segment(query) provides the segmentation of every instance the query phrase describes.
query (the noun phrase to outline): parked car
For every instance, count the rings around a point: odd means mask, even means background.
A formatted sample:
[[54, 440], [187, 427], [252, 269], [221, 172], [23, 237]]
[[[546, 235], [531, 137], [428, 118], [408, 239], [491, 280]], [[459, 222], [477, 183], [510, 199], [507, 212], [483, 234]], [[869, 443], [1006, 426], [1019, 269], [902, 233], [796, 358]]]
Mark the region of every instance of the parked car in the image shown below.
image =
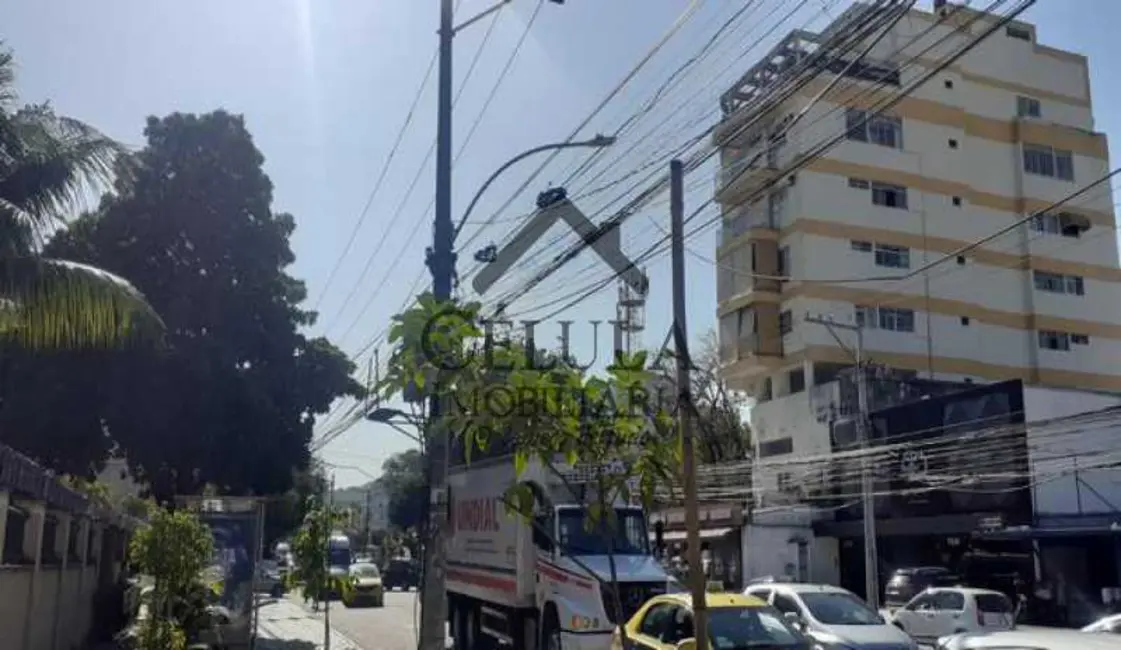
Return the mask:
[[940, 638], [935, 646], [937, 650], [1107, 650], [1116, 650], [1121, 644], [1110, 635], [1093, 634], [1082, 631], [1051, 628], [1034, 628], [992, 632], [969, 632]]
[[406, 558], [394, 558], [387, 563], [382, 572], [382, 580], [385, 590], [392, 590], [399, 587], [406, 591], [412, 588], [419, 588], [419, 569], [416, 561]]
[[371, 563], [356, 563], [350, 567], [351, 589], [344, 593], [342, 599], [344, 606], [351, 607], [367, 604], [377, 607], [384, 607], [384, 589], [381, 574], [377, 567]]
[[254, 592], [259, 593], [266, 593], [275, 598], [281, 597], [285, 592], [285, 580], [284, 573], [276, 562], [266, 560], [262, 560], [257, 569], [257, 574], [254, 585]]
[[[760, 600], [749, 596], [731, 593], [709, 593], [706, 598], [711, 648], [757, 648], [769, 650], [811, 650], [813, 644], [808, 638], [788, 623], [780, 614]], [[633, 647], [643, 650], [656, 650], [696, 648], [693, 620], [692, 599], [689, 594], [666, 594], [653, 597], [640, 607], [624, 626]], [[621, 632], [616, 629], [611, 648], [622, 648]]]
[[1082, 628], [1083, 632], [1101, 633], [1110, 634], [1121, 634], [1121, 614], [1114, 614], [1100, 619]]
[[768, 575], [753, 578], [747, 581], [747, 585], [769, 584], [780, 583], [785, 583], [789, 584], [799, 582], [792, 576], [787, 575], [781, 576]]
[[965, 587], [937, 587], [928, 589], [891, 614], [891, 622], [921, 642], [931, 642], [945, 636], [967, 632], [993, 632], [1015, 628], [1015, 609], [1010, 599], [1003, 593], [991, 590]]
[[945, 587], [959, 585], [960, 577], [944, 567], [927, 566], [895, 569], [885, 588], [884, 606], [889, 609], [902, 606], [909, 602], [916, 596], [930, 587]]
[[905, 632], [888, 622], [856, 595], [842, 588], [830, 585], [791, 583], [771, 583], [748, 586], [743, 593], [762, 599], [780, 612], [796, 627], [822, 647], [861, 650], [868, 648], [879, 650], [888, 648], [902, 650], [917, 650], [918, 646]]

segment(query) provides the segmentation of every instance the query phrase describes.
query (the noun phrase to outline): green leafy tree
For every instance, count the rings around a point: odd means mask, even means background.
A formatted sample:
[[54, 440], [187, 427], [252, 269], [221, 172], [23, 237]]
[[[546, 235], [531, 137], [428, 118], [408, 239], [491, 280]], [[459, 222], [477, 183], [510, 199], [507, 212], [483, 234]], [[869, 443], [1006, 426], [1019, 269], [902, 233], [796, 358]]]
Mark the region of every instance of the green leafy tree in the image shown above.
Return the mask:
[[97, 413], [113, 440], [122, 447], [136, 475], [162, 502], [174, 494], [195, 494], [208, 482], [225, 494], [280, 494], [294, 486], [294, 472], [308, 467], [308, 447], [316, 420], [339, 396], [362, 396], [362, 388], [351, 376], [355, 365], [325, 338], [309, 338], [303, 332], [315, 322], [316, 314], [301, 307], [306, 295], [304, 284], [284, 271], [295, 260], [289, 242], [296, 223], [291, 215], [272, 211], [272, 183], [262, 169], [263, 159], [240, 116], [220, 111], [201, 115], [177, 114], [147, 120], [147, 146], [127, 159], [128, 183], [118, 182], [97, 209], [57, 235], [46, 247], [51, 254], [97, 265], [132, 279], [163, 317], [168, 327], [166, 348], [158, 353], [136, 350], [105, 370], [102, 381], [112, 389], [97, 402]]
[[[743, 460], [749, 457], [751, 446], [751, 431], [743, 416], [747, 398], [730, 390], [719, 373], [720, 363], [718, 342], [715, 331], [709, 330], [690, 351], [691, 371], [691, 391], [698, 436], [697, 446], [698, 460], [703, 463], [714, 463]], [[676, 354], [665, 350], [655, 362], [656, 370], [665, 394], [673, 393], [676, 385]]]
[[292, 539], [291, 550], [295, 560], [295, 565], [289, 573], [287, 578], [289, 588], [299, 587], [305, 602], [311, 601], [317, 611], [320, 602], [334, 593], [344, 597], [351, 587], [350, 577], [336, 577], [331, 575], [328, 569], [328, 541], [332, 531], [340, 529], [346, 520], [345, 513], [339, 510], [327, 508], [317, 496], [309, 497], [306, 516], [303, 524]]
[[385, 490], [388, 498], [388, 520], [394, 526], [402, 530], [415, 529], [419, 528], [423, 522], [428, 495], [424, 456], [419, 450], [411, 449], [390, 456], [382, 463], [382, 474], [378, 481]]
[[[431, 394], [446, 396], [448, 415], [427, 423], [425, 430], [439, 433], [442, 427], [463, 446], [469, 462], [471, 451], [500, 445], [511, 453], [517, 476], [521, 476], [530, 461], [538, 461], [564, 479], [562, 466], [587, 470], [593, 487], [587, 509], [587, 526], [602, 531], [609, 542], [616, 537], [614, 504], [620, 500], [650, 502], [659, 487], [674, 483], [680, 468], [679, 442], [671, 416], [674, 407], [659, 398], [645, 354], [617, 358], [602, 376], [587, 375], [574, 364], [528, 347], [523, 340], [495, 340], [480, 321], [478, 304], [441, 303], [426, 293], [409, 309], [395, 317], [389, 338], [394, 347], [388, 369], [379, 389], [385, 399]], [[540, 492], [522, 481], [507, 489], [507, 507], [529, 518]], [[617, 587], [614, 555], [610, 552], [611, 584]], [[617, 614], [621, 614], [618, 590], [614, 589]], [[559, 634], [559, 622], [551, 622], [552, 633]], [[574, 500], [580, 500], [580, 491], [571, 489]]]
[[152, 578], [154, 583], [148, 619], [142, 624], [139, 636], [143, 650], [164, 650], [168, 648], [185, 647], [186, 640], [194, 637], [209, 625], [206, 608], [212, 586], [204, 583], [204, 572], [213, 556], [213, 539], [210, 531], [194, 513], [184, 510], [173, 511], [155, 507], [148, 523], [139, 529], [130, 542], [129, 559], [135, 570]]
[[38, 350], [113, 347], [140, 338], [152, 340], [162, 336], [163, 323], [141, 293], [126, 280], [98, 268], [40, 254], [39, 243], [45, 234], [63, 223], [64, 216], [76, 207], [85, 192], [103, 187], [114, 178], [114, 164], [124, 151], [121, 145], [79, 120], [56, 114], [49, 104], [19, 105], [15, 88], [14, 59], [11, 50], [0, 49], [0, 347], [19, 346]]

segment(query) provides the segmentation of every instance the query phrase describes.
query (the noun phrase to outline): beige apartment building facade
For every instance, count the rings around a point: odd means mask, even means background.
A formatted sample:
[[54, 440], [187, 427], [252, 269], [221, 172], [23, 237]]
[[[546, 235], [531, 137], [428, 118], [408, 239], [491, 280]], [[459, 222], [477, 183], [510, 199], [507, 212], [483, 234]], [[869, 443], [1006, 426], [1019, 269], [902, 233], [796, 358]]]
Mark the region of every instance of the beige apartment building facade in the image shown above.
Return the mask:
[[[824, 326], [804, 321], [810, 313], [864, 326], [865, 351], [878, 363], [926, 378], [982, 382], [1019, 378], [1030, 384], [1121, 392], [1121, 271], [1118, 266], [1113, 200], [1108, 181], [1076, 194], [1109, 172], [1106, 136], [1093, 130], [1087, 58], [1038, 44], [1034, 25], [1011, 22], [878, 117], [860, 113], [899, 93], [995, 19], [951, 4], [933, 13], [912, 9], [870, 53], [861, 79], [821, 74], [786, 101], [760, 109], [756, 99], [768, 89], [751, 85], [767, 71], [757, 67], [724, 97], [725, 118], [715, 135], [722, 161], [715, 197], [725, 213], [718, 248], [719, 332], [727, 381], [764, 403], [826, 382], [852, 360]], [[793, 160], [841, 133], [845, 139], [795, 173], [783, 172]], [[811, 50], [818, 35], [795, 32], [775, 52]], [[961, 249], [1038, 211], [1040, 216], [969, 251]], [[791, 117], [813, 102], [806, 115], [787, 130]]]

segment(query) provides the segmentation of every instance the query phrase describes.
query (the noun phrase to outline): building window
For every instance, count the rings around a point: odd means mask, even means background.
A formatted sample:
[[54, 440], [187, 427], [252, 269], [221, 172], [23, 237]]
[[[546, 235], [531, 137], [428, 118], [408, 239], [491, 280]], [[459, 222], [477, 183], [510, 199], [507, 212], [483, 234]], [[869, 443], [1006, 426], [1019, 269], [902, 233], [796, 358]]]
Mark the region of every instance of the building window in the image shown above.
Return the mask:
[[1055, 293], [1061, 293], [1081, 296], [1085, 294], [1084, 280], [1081, 276], [1067, 275], [1036, 270], [1033, 273], [1035, 289]]
[[870, 185], [869, 181], [860, 179], [850, 178], [848, 180], [848, 187], [856, 189], [869, 189]]
[[857, 240], [850, 240], [851, 249], [858, 252], [874, 254], [874, 261], [877, 266], [893, 268], [910, 268], [909, 248]]
[[1043, 349], [1059, 351], [1069, 351], [1072, 345], [1089, 345], [1089, 335], [1046, 330], [1040, 330], [1038, 333], [1039, 347]]
[[892, 268], [909, 268], [909, 249], [905, 247], [892, 246], [881, 244], [876, 244], [875, 247], [874, 259], [877, 266]]
[[944, 87], [947, 89], [953, 89], [954, 85], [954, 81], [948, 79], [944, 81]]
[[967, 260], [968, 259], [964, 256], [961, 255], [957, 256], [956, 261], [958, 265], [965, 265]]
[[872, 329], [876, 328], [876, 307], [860, 306], [859, 305], [854, 307], [855, 311], [854, 317], [856, 325], [861, 328]]
[[1031, 32], [1023, 27], [1008, 25], [1005, 30], [1008, 37], [1031, 42]]
[[1049, 146], [1027, 144], [1023, 145], [1023, 159], [1024, 171], [1030, 174], [1055, 178], [1070, 181], [1074, 181], [1074, 175], [1072, 153], [1066, 150], [1056, 150]]
[[880, 206], [901, 209], [907, 209], [907, 191], [904, 187], [882, 183], [871, 183], [872, 199], [872, 204]]
[[846, 112], [846, 126], [848, 139], [874, 144], [891, 148], [902, 149], [903, 145], [903, 130], [901, 118], [873, 114], [863, 110], [850, 108]]
[[1069, 351], [1071, 342], [1069, 333], [1045, 330], [1039, 330], [1038, 335], [1039, 347], [1043, 349], [1061, 351]]
[[1023, 96], [1017, 96], [1017, 117], [1041, 118], [1041, 104], [1039, 100], [1034, 98]]
[[963, 326], [969, 326], [971, 322], [970, 318], [966, 316], [962, 316], [961, 318], [960, 316], [960, 324]]
[[789, 309], [779, 314], [779, 328], [780, 334], [785, 335], [791, 333], [793, 326], [792, 317], [792, 313]]
[[952, 204], [956, 207], [961, 207], [962, 203], [962, 201], [961, 197], [957, 196], [953, 196], [952, 199]]
[[952, 138], [948, 140], [948, 145], [950, 149], [957, 149], [958, 147], [958, 141]]
[[792, 453], [793, 449], [792, 438], [788, 437], [769, 441], [760, 442], [758, 454], [760, 458], [784, 455]]
[[805, 372], [803, 368], [790, 371], [788, 376], [789, 392], [793, 394], [799, 393], [805, 391]]
[[914, 311], [909, 309], [890, 308], [880, 307], [878, 311], [879, 328], [884, 330], [902, 332], [914, 332], [915, 328], [915, 318]]
[[1043, 233], [1060, 235], [1065, 237], [1078, 238], [1082, 231], [1077, 217], [1064, 213], [1058, 214], [1040, 214], [1033, 217], [1031, 222], [1033, 230]]
[[915, 332], [915, 314], [913, 310], [896, 308], [863, 306], [857, 305], [855, 309], [855, 316], [856, 324], [860, 327], [870, 329], [879, 329], [900, 332]]
[[778, 276], [785, 278], [789, 276], [791, 272], [791, 254], [789, 246], [784, 246], [779, 249], [778, 256]]

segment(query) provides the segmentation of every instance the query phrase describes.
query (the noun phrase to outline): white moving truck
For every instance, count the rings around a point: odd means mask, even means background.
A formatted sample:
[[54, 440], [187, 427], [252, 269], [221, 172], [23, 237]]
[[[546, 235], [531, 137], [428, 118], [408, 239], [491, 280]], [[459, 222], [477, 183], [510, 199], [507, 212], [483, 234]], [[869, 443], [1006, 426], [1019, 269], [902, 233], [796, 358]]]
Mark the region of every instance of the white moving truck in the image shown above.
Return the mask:
[[[506, 645], [518, 650], [608, 650], [616, 624], [625, 622], [650, 596], [666, 592], [669, 578], [651, 552], [646, 516], [641, 507], [620, 505], [615, 508], [617, 521], [611, 541], [625, 619], [617, 622], [610, 592], [611, 576], [606, 535], [586, 527], [586, 508], [573, 498], [569, 490], [552, 471], [533, 461], [517, 480], [512, 457], [473, 461], [468, 465], [451, 468], [449, 478], [450, 521], [447, 554], [447, 587], [449, 598], [449, 620], [456, 649], [482, 650]], [[516, 480], [531, 482], [538, 491], [538, 510], [533, 519], [557, 541], [557, 547], [521, 515], [509, 513], [503, 497]]]

